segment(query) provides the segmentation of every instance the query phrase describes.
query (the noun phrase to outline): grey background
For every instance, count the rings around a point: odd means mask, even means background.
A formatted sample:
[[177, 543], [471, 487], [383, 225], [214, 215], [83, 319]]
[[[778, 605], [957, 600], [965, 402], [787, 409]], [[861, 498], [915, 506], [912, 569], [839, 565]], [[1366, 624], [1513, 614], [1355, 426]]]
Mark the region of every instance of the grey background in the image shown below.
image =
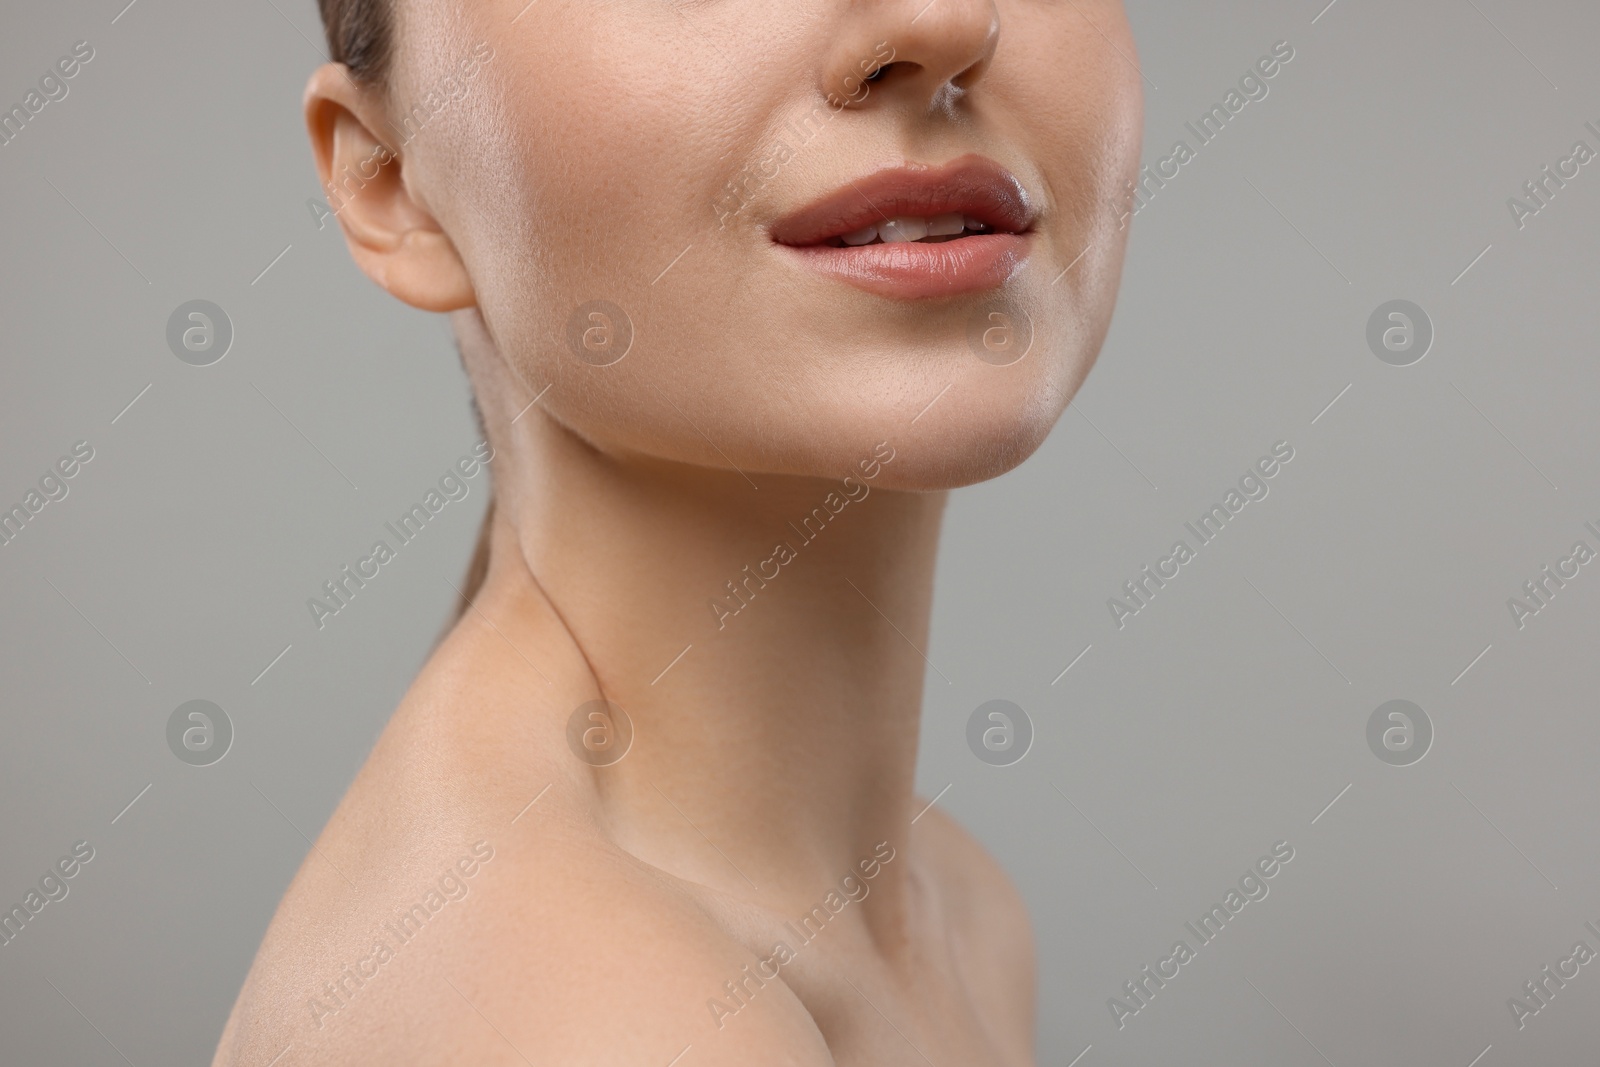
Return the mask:
[[[1589, 166], [1519, 233], [1505, 202], [1600, 119], [1600, 9], [1574, 1], [1457, 0], [1164, 3], [1129, 4], [1147, 80], [1146, 161], [1154, 161], [1278, 39], [1297, 56], [1137, 217], [1117, 317], [1097, 369], [1040, 454], [1012, 474], [954, 496], [938, 582], [928, 693], [919, 785], [976, 831], [1022, 884], [1039, 933], [1042, 1064], [1442, 1064], [1574, 1064], [1600, 1037], [1600, 964], [1592, 964], [1519, 1033], [1505, 1001], [1600, 922], [1600, 851], [1595, 846], [1598, 564], [1589, 566], [1519, 633], [1505, 602], [1600, 519], [1594, 295], [1600, 164]], [[0, 156], [5, 384], [0, 396], [0, 499], [9, 507], [75, 440], [89, 439], [96, 457], [0, 556], [1, 899], [9, 905], [81, 837], [96, 857], [0, 956], [0, 1059], [9, 1064], [206, 1063], [271, 910], [443, 623], [485, 499], [481, 480], [321, 633], [303, 603], [477, 438], [445, 320], [405, 309], [357, 274], [334, 227], [319, 231], [304, 201], [319, 194], [297, 106], [321, 39], [310, 2], [98, 1], [8, 8], [0, 41], [0, 101], [10, 105], [81, 38], [97, 56]], [[1281, 438], [1297, 453], [1253, 504], [1120, 631], [1105, 604]], [[1255, 902], [1119, 1032], [1106, 1004], [1279, 839], [1297, 854]], [[1394, 297], [1420, 303], [1437, 330], [1431, 354], [1411, 368], [1385, 366], [1365, 346], [1368, 313]], [[1034, 749], [1011, 768], [979, 763], [964, 741], [971, 709], [996, 697], [1017, 701], [1034, 719]], [[173, 758], [163, 735], [172, 708], [199, 697], [225, 707], [237, 733], [225, 761], [199, 769]], [[1366, 746], [1367, 716], [1393, 697], [1417, 701], [1435, 724], [1433, 751], [1413, 767], [1386, 766]], [[194, 369], [166, 350], [166, 316], [194, 297], [224, 306], [237, 336], [220, 364]]]

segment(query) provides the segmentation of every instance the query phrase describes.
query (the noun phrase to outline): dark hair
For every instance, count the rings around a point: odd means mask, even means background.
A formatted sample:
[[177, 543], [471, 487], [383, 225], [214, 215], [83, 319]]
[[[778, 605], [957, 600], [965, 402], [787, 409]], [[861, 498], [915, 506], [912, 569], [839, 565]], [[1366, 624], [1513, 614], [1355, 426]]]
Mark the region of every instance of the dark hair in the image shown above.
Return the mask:
[[392, 50], [392, 0], [318, 0], [331, 60], [345, 65], [355, 80], [366, 84], [383, 83], [388, 73]]

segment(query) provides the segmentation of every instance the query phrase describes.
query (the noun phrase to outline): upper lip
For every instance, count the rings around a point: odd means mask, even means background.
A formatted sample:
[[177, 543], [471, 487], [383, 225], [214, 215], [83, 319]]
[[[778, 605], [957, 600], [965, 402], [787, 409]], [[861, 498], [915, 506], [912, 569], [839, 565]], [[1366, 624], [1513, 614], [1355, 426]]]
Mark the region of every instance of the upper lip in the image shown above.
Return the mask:
[[815, 245], [896, 217], [929, 217], [959, 212], [978, 220], [998, 233], [1026, 233], [1036, 214], [1024, 185], [1010, 172], [986, 157], [967, 155], [943, 165], [908, 165], [881, 170], [847, 184], [773, 223], [769, 233], [777, 243], [793, 246]]

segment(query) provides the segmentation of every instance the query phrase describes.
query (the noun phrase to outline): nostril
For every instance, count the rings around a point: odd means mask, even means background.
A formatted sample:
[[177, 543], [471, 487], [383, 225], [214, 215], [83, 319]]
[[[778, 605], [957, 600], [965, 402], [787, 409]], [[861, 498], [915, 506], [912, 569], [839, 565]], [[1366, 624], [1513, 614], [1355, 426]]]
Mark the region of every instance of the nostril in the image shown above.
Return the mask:
[[904, 68], [916, 66], [910, 63], [903, 62], [892, 62], [879, 67], [865, 77], [865, 81], [870, 82], [876, 82], [884, 78], [890, 70], [897, 68]]
[[968, 89], [981, 78], [987, 65], [986, 59], [973, 64], [951, 79], [950, 84], [958, 89], [964, 90]]

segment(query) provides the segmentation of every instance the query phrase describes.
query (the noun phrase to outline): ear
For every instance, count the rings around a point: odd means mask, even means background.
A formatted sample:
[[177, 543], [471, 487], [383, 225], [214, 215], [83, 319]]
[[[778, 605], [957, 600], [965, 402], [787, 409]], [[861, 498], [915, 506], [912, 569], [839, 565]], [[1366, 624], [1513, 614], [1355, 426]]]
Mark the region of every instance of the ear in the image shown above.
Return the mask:
[[407, 180], [406, 159], [393, 136], [375, 134], [374, 130], [389, 130], [382, 90], [355, 84], [341, 64], [324, 64], [311, 75], [304, 97], [304, 113], [319, 176], [356, 264], [376, 283], [403, 302], [427, 311], [449, 312], [477, 304], [471, 283], [457, 249]]

